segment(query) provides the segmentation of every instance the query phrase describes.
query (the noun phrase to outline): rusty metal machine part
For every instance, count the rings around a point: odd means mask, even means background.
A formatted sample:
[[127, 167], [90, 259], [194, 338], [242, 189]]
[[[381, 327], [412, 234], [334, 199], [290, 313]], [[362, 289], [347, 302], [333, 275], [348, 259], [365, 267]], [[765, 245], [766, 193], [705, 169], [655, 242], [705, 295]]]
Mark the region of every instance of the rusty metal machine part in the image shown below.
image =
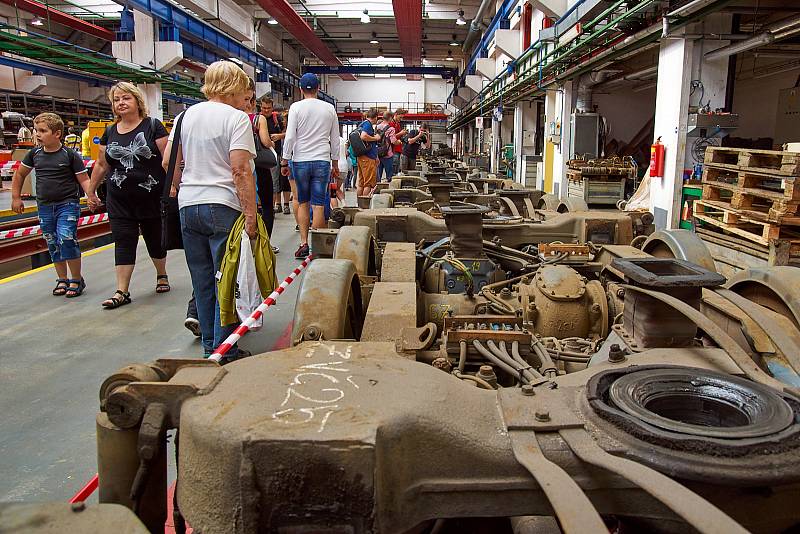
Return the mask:
[[[580, 212], [557, 215], [544, 221], [535, 223], [525, 223], [521, 220], [509, 223], [500, 219], [483, 221], [483, 236], [485, 240], [497, 240], [504, 245], [513, 248], [520, 248], [527, 245], [559, 241], [565, 243], [628, 244], [634, 237], [631, 217], [627, 214], [617, 213]], [[353, 224], [370, 228], [378, 241], [433, 242], [450, 235], [443, 220], [432, 217], [413, 208], [392, 208], [376, 210], [361, 210], [353, 215]]]
[[528, 282], [521, 282], [517, 287], [522, 312], [525, 320], [533, 325], [533, 330], [542, 337], [566, 338], [571, 337], [587, 338], [592, 337], [605, 337], [608, 332], [608, 315], [606, 297], [601, 285], [596, 281], [588, 281], [573, 269], [563, 265], [545, 265], [537, 270], [535, 276]]
[[317, 259], [309, 265], [299, 288], [293, 323], [292, 340], [297, 343], [303, 340], [334, 339], [360, 339], [363, 322], [362, 292], [355, 267], [351, 261], [339, 260]]
[[[556, 377], [531, 388], [503, 388], [497, 391], [465, 387], [455, 377], [397, 355], [393, 343], [310, 342], [282, 351], [237, 361], [226, 366], [227, 374], [204, 394], [185, 398], [181, 403], [178, 478], [179, 509], [195, 529], [203, 532], [312, 531], [342, 529], [352, 532], [403, 532], [423, 526], [433, 518], [556, 515], [564, 532], [588, 532], [601, 527], [603, 516], [656, 530], [667, 524], [689, 526], [701, 532], [778, 531], [799, 523], [800, 515], [793, 504], [800, 495], [795, 418], [785, 426], [786, 404], [796, 413], [799, 403], [793, 398], [714, 371], [735, 369], [720, 349], [657, 349], [639, 354], [640, 365], [622, 364]], [[742, 427], [762, 426], [755, 439], [770, 442], [770, 452], [751, 446], [746, 455], [719, 456], [715, 441], [722, 438], [659, 429], [667, 435], [657, 446], [642, 439], [636, 428], [646, 425], [651, 413], [676, 424], [697, 422], [694, 415], [672, 410], [671, 397], [644, 398], [644, 416], [608, 406], [633, 420], [627, 425], [600, 416], [593, 406], [610, 398], [604, 392], [629, 374], [633, 385], [622, 390], [666, 391], [651, 366], [668, 358], [690, 370], [685, 371], [715, 385], [712, 390], [693, 385], [714, 402], [710, 410], [721, 416], [709, 428], [737, 430], [726, 423], [744, 421], [718, 399], [732, 385], [760, 408], [734, 408], [752, 415]], [[687, 436], [696, 444], [687, 451], [665, 446]], [[685, 473], [693, 481], [689, 487], [662, 474]], [[758, 416], [775, 413], [775, 424], [760, 425]], [[181, 371], [170, 380], [179, 383]], [[731, 435], [729, 442], [745, 442]]]
[[674, 258], [691, 262], [711, 271], [716, 271], [715, 263], [707, 248], [695, 233], [689, 230], [680, 230], [657, 231], [650, 235], [642, 246], [642, 250], [652, 256], [662, 258]]
[[[613, 435], [622, 436], [629, 447], [627, 455], [660, 470], [685, 479], [726, 485], [740, 483], [755, 485], [764, 482], [764, 478], [779, 479], [786, 483], [796, 482], [796, 477], [782, 470], [800, 457], [800, 400], [781, 391], [731, 375], [693, 368], [660, 365], [633, 367], [603, 371], [590, 379], [587, 386], [586, 418], [597, 422]], [[774, 472], [768, 476], [760, 470], [767, 467], [761, 462], [767, 458]]]
[[[674, 297], [699, 310], [703, 287], [714, 287], [724, 284], [725, 277], [685, 261], [671, 259], [649, 258], [613, 259], [612, 266], [625, 277], [627, 282], [636, 286], [656, 290]], [[679, 314], [664, 314], [664, 305], [641, 292], [625, 292], [623, 322], [621, 327], [632, 339], [631, 344], [637, 350], [652, 347], [679, 347], [693, 345], [698, 326], [690, 319]]]

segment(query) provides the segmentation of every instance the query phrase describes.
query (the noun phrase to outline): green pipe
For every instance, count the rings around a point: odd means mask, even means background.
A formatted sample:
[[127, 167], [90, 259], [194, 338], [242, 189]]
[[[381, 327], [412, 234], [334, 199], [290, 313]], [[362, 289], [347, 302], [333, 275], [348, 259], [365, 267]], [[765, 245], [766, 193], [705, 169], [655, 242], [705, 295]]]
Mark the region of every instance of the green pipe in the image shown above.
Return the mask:
[[602, 12], [590, 22], [584, 25], [584, 27], [590, 28], [593, 26], [611, 12], [615, 10], [622, 4], [627, 0], [618, 0], [608, 8]]

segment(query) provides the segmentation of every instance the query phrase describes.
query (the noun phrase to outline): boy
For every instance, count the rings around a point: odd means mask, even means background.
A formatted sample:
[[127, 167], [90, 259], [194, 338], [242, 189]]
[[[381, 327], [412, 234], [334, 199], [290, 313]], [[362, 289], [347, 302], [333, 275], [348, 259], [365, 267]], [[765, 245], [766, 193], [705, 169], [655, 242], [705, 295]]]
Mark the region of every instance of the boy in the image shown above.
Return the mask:
[[[74, 150], [64, 147], [61, 141], [64, 125], [62, 119], [54, 113], [42, 113], [34, 118], [35, 134], [38, 146], [29, 151], [14, 174], [12, 182], [12, 211], [22, 214], [24, 207], [21, 197], [22, 184], [32, 169], [36, 170], [36, 195], [41, 229], [58, 276], [57, 284], [51, 293], [55, 296], [65, 296], [69, 298], [80, 296], [85, 288], [85, 283], [81, 275], [80, 251], [77, 236], [77, 221], [80, 215], [80, 187], [89, 196], [90, 184], [87, 172], [81, 158]], [[71, 275], [68, 279], [68, 268]]]

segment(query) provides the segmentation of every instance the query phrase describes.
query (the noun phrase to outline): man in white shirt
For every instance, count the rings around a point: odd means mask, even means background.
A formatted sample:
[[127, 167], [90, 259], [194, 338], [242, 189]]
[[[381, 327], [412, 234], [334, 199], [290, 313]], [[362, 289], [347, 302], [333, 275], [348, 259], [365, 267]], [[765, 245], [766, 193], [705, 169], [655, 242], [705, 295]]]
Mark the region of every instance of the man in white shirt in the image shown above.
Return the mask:
[[[301, 242], [294, 256], [300, 260], [309, 254], [308, 237], [310, 222], [309, 201], [313, 210], [313, 228], [324, 228], [326, 224], [324, 209], [327, 202], [326, 196], [331, 176], [337, 178], [339, 174], [338, 164], [340, 145], [338, 117], [332, 105], [317, 98], [319, 87], [319, 79], [313, 73], [306, 73], [299, 79], [303, 100], [293, 103], [289, 110], [286, 133], [283, 143], [283, 151], [281, 163], [281, 174], [290, 177], [294, 197], [298, 203], [295, 213], [300, 232]], [[291, 173], [289, 166], [291, 160]]]

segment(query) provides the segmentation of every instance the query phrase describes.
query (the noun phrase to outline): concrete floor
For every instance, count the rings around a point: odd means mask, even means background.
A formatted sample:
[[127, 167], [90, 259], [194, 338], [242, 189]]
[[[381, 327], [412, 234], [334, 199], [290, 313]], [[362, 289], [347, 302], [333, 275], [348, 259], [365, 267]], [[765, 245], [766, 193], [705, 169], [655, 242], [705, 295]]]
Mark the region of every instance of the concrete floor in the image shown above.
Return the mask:
[[[66, 501], [96, 472], [95, 415], [98, 410], [98, 389], [107, 376], [127, 364], [147, 361], [160, 357], [201, 357], [200, 343], [183, 325], [187, 300], [192, 290], [183, 251], [171, 251], [167, 259], [172, 292], [155, 295], [155, 273], [146, 253], [144, 243], [140, 241], [136, 268], [131, 285], [132, 304], [115, 310], [103, 310], [99, 304], [116, 290], [113, 261], [113, 244], [85, 254], [83, 265], [87, 288], [83, 296], [74, 300], [50, 296], [56, 275], [51, 266], [0, 280], [0, 404], [4, 412], [0, 422], [0, 501]], [[266, 314], [264, 328], [245, 337], [240, 345], [255, 353], [264, 352], [286, 342], [301, 276]], [[277, 215], [273, 243], [279, 247], [277, 274], [281, 280], [300, 262], [292, 257], [298, 242], [293, 215]]]

